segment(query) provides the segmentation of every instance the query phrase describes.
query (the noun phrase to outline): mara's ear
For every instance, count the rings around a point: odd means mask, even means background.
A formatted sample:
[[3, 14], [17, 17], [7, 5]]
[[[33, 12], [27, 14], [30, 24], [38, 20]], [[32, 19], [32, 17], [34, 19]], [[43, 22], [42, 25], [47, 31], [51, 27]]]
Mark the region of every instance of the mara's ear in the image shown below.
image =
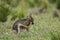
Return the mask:
[[32, 17], [32, 13], [29, 13], [27, 17], [27, 18], [31, 18]]
[[29, 13], [28, 17], [32, 17], [32, 13]]

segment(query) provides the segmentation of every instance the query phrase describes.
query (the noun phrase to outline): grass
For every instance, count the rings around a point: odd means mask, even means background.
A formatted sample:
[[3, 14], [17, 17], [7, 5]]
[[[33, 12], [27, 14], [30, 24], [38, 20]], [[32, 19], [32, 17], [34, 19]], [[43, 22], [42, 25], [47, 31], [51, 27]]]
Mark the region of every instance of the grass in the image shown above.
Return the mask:
[[29, 30], [31, 31], [27, 32], [25, 31], [27, 30], [25, 30], [19, 34], [14, 34], [12, 31], [12, 26], [14, 22], [15, 21], [12, 21], [8, 20], [7, 22], [3, 23], [0, 22], [0, 40], [60, 40], [60, 34], [59, 36], [60, 30], [60, 19], [58, 18], [53, 18], [52, 11], [51, 9], [49, 12], [45, 13], [46, 14], [33, 15], [34, 19], [34, 23], [36, 23], [34, 25], [30, 25], [30, 29]]

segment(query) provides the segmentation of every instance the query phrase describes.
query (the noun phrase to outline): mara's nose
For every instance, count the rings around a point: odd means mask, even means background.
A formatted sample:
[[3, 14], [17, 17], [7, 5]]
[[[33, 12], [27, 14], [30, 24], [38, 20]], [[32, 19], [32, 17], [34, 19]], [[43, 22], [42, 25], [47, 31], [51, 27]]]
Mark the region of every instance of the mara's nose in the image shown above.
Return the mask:
[[33, 21], [32, 24], [34, 24]]

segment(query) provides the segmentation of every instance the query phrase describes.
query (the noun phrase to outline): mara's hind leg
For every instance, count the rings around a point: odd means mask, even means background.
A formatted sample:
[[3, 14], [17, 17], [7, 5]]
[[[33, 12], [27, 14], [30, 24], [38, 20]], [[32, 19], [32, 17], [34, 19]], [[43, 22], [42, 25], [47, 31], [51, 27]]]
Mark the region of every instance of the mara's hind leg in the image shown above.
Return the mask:
[[27, 28], [28, 27], [20, 23], [18, 25], [18, 33], [20, 33], [21, 32], [23, 28]]
[[20, 32], [20, 28], [21, 24], [18, 24], [18, 35]]
[[29, 31], [29, 27], [25, 25], [19, 23], [18, 26], [18, 33], [19, 33], [23, 30], [21, 29], [26, 29], [27, 33]]

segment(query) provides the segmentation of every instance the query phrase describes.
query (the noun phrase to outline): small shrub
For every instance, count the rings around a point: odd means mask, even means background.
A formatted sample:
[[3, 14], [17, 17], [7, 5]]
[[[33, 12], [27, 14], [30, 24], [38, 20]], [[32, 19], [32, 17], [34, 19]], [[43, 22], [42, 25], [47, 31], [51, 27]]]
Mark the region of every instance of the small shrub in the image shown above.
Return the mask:
[[18, 3], [19, 5], [20, 0], [6, 0], [4, 1], [12, 7], [17, 7]]
[[51, 3], [56, 3], [56, 0], [47, 0]]
[[0, 21], [5, 22], [7, 20], [7, 16], [10, 14], [10, 10], [8, 6], [7, 5], [3, 3], [4, 4], [0, 4]]
[[23, 9], [19, 10], [13, 12], [15, 13], [12, 13], [12, 17], [11, 20], [15, 20], [16, 18], [20, 18], [18, 19], [23, 18], [24, 18], [25, 14], [27, 13], [26, 10], [27, 9]]
[[57, 32], [50, 32], [51, 36], [51, 40], [60, 40], [60, 34]]
[[57, 9], [60, 9], [60, 0], [57, 0], [57, 4], [56, 2], [57, 6]]
[[49, 4], [47, 0], [41, 0], [41, 5], [42, 3], [43, 7], [47, 9], [49, 6]]

